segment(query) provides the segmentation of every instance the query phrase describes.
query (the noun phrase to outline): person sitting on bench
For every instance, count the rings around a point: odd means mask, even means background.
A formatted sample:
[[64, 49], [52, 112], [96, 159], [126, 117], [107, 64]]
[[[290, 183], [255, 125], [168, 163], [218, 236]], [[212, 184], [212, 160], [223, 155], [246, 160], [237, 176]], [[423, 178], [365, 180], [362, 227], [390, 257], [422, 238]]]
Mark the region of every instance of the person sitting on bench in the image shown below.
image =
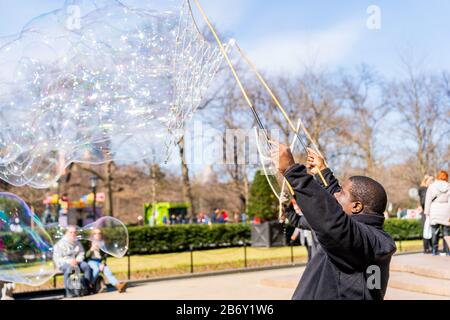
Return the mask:
[[84, 260], [85, 251], [84, 251], [83, 247], [77, 238], [77, 230], [75, 226], [68, 226], [67, 230], [64, 236], [55, 244], [54, 248], [53, 259], [57, 268], [64, 274], [64, 283], [67, 284], [69, 276], [73, 271], [77, 266], [83, 274], [86, 284], [92, 292], [93, 290], [92, 273], [88, 264]]
[[115, 287], [119, 293], [125, 292], [126, 288], [126, 283], [120, 283], [115, 277], [110, 269], [106, 264], [107, 254], [100, 250], [101, 245], [103, 240], [102, 233], [100, 229], [94, 229], [92, 233], [91, 244], [92, 242], [91, 248], [86, 253], [86, 258], [88, 261], [88, 263], [93, 272], [93, 278], [95, 282], [100, 272], [103, 272], [109, 283]]

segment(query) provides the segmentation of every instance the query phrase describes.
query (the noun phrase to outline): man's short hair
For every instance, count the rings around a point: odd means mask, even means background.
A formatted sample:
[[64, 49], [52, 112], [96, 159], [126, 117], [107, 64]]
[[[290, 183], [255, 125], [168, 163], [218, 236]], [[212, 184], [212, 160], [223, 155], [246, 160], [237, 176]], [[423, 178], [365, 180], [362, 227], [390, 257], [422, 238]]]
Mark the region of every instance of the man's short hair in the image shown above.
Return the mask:
[[387, 204], [387, 196], [386, 192], [384, 188], [381, 184], [374, 180], [368, 177], [360, 176], [355, 176], [350, 178], [352, 185], [350, 190], [353, 201], [360, 201], [364, 206], [364, 211], [368, 213], [374, 213], [383, 214], [386, 208]]

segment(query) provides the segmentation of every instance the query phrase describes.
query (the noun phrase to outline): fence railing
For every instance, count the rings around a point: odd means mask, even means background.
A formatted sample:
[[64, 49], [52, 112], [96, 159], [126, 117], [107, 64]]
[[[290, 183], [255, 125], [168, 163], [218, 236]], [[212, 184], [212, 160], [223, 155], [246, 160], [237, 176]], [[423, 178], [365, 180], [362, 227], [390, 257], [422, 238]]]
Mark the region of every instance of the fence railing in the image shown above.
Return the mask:
[[[259, 261], [262, 266], [266, 262], [276, 261], [272, 265], [296, 265], [296, 256], [294, 252], [295, 247], [301, 248], [300, 246], [292, 245], [277, 248], [280, 249], [289, 247], [289, 252], [284, 253], [281, 255], [273, 257], [269, 256], [267, 259], [259, 258], [251, 258], [248, 251], [249, 247], [247, 244], [242, 245], [244, 246], [231, 248], [237, 251], [232, 253], [235, 258], [232, 262], [232, 267], [227, 268], [231, 270], [236, 269], [244, 269], [255, 268], [250, 265], [249, 261]], [[187, 264], [187, 273], [194, 274], [198, 272], [204, 272], [204, 270], [198, 271], [197, 267], [208, 265], [204, 263], [203, 264], [197, 263], [197, 259], [201, 254], [203, 257], [212, 251], [204, 250], [195, 250], [191, 247], [188, 252], [189, 254], [189, 263]], [[132, 280], [133, 272], [133, 265], [132, 258], [137, 256], [132, 256], [128, 253], [126, 256], [127, 261], [126, 264], [126, 277], [128, 281]], [[58, 277], [62, 277], [63, 273], [58, 273], [53, 276], [53, 288], [58, 287]], [[304, 257], [301, 262], [305, 262], [305, 254], [297, 254], [297, 257]], [[254, 250], [260, 250], [262, 251], [268, 248], [254, 248], [250, 247]], [[276, 263], [281, 261], [283, 263]]]

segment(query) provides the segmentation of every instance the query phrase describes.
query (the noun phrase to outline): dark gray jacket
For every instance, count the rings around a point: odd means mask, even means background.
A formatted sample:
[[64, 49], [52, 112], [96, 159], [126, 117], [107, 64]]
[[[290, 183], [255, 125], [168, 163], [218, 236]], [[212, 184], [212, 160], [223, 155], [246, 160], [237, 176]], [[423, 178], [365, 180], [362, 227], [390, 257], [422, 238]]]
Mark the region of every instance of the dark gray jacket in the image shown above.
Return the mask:
[[295, 191], [295, 197], [308, 223], [316, 234], [320, 245], [317, 253], [308, 264], [293, 296], [293, 300], [383, 300], [386, 291], [389, 277], [389, 267], [392, 255], [396, 252], [396, 244], [390, 235], [383, 230], [384, 218], [383, 214], [369, 213], [351, 216], [345, 213], [332, 194], [341, 190], [337, 180], [329, 169], [322, 172], [329, 185], [327, 189], [307, 173], [306, 167], [302, 165], [295, 165], [286, 172], [285, 176]]

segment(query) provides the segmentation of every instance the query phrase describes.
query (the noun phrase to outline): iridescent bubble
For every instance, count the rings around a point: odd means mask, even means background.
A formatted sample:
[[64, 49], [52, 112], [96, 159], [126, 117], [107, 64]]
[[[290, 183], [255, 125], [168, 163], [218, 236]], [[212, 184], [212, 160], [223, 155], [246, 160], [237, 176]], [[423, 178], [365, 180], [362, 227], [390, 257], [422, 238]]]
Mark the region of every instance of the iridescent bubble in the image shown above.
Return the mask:
[[0, 178], [17, 186], [28, 185], [38, 188], [50, 187], [63, 173], [65, 168], [72, 162], [99, 164], [112, 160], [134, 161], [150, 158], [155, 162], [161, 163], [167, 160], [173, 147], [179, 139], [185, 125], [199, 106], [223, 59], [219, 49], [204, 39], [198, 30], [187, 2], [171, 0], [159, 1], [80, 0], [67, 2], [63, 8], [40, 16], [29, 22], [17, 36], [0, 39], [0, 152]]
[[[119, 220], [115, 218], [106, 216], [99, 219], [94, 222], [83, 227], [76, 227], [77, 237], [78, 241], [87, 241], [89, 246], [94, 244], [98, 246], [100, 250], [108, 254], [117, 258], [121, 258], [124, 257], [128, 250], [129, 246], [129, 240], [128, 231], [125, 225]], [[63, 227], [58, 224], [50, 224], [45, 227], [52, 236], [54, 242], [56, 243], [64, 237], [68, 228], [69, 227]]]
[[124, 257], [128, 250], [129, 244], [129, 240], [128, 231], [125, 225], [119, 220], [112, 217], [104, 217], [82, 228], [82, 237], [89, 239], [92, 243], [96, 243], [102, 251], [117, 258], [121, 258]]
[[[268, 141], [268, 137], [263, 131], [255, 129], [255, 137], [259, 160], [261, 165], [262, 170], [262, 174], [264, 174], [271, 189], [274, 194], [280, 202], [280, 206], [283, 198], [289, 198], [292, 194], [290, 193], [290, 189], [284, 176], [280, 173], [275, 165], [271, 156], [271, 151], [272, 147]], [[299, 153], [301, 146], [299, 141], [295, 134], [292, 138], [290, 146], [293, 155], [297, 155]], [[298, 128], [300, 128], [300, 124], [298, 124]], [[270, 139], [275, 137], [269, 137]]]
[[26, 203], [14, 194], [6, 193], [0, 193], [0, 281], [19, 283], [34, 286], [38, 286], [48, 281], [56, 272], [52, 259], [52, 253], [53, 243], [51, 238], [45, 229], [37, 216], [32, 213]]

